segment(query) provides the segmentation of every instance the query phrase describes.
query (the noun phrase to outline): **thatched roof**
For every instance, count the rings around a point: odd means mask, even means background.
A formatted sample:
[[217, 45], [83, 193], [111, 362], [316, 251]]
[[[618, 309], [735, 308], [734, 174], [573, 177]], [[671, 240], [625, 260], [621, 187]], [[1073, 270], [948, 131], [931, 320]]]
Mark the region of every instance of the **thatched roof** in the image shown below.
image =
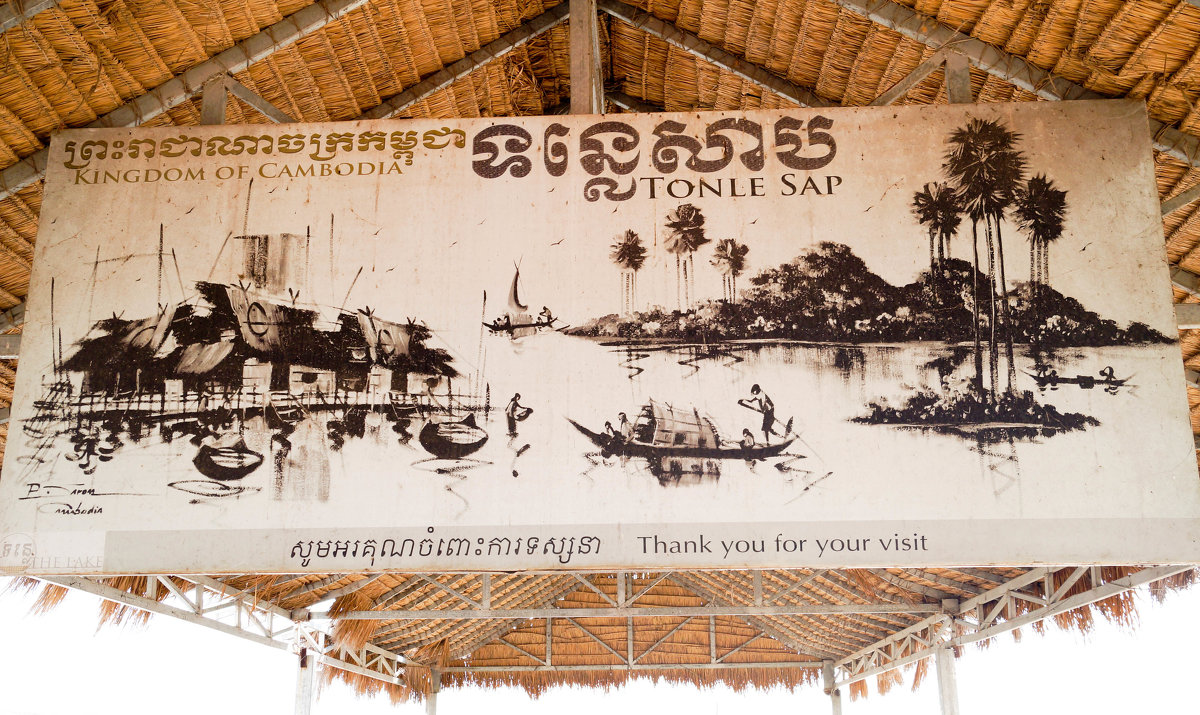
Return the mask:
[[[48, 3], [0, 4], [4, 32], [0, 89], [0, 309], [19, 307], [26, 294], [42, 196], [40, 172], [48, 139], [64, 127], [131, 125], [184, 126], [200, 123], [199, 85], [218, 66], [233, 67], [236, 80], [298, 121], [338, 121], [364, 116], [463, 117], [545, 114], [559, 110], [569, 97], [569, 43], [564, 8], [546, 0], [326, 0], [317, 7], [304, 0], [65, 0], [39, 12]], [[633, 574], [623, 589], [613, 575], [592, 575], [588, 585], [568, 574], [495, 574], [487, 584], [492, 609], [563, 609], [562, 618], [414, 618], [412, 610], [467, 608], [463, 595], [481, 602], [485, 580], [479, 575], [329, 575], [228, 577], [207, 587], [291, 616], [333, 596], [332, 614], [379, 610], [406, 611], [399, 620], [334, 619], [333, 642], [348, 649], [402, 656], [402, 678], [370, 659], [327, 672], [402, 697], [428, 690], [432, 668], [448, 682], [514, 683], [537, 693], [552, 683], [609, 684], [644, 675], [692, 682], [790, 686], [819, 679], [819, 661], [897, 663], [922, 651], [919, 643], [947, 621], [928, 619], [945, 598], [976, 604], [980, 619], [1014, 620], [1026, 613], [1058, 616], [1064, 626], [1086, 627], [1094, 612], [1123, 622], [1133, 608], [1127, 595], [1110, 596], [1089, 609], [1045, 610], [1125, 577], [1139, 569], [903, 569]], [[773, 108], [796, 104], [866, 105], [948, 44], [975, 56], [969, 76], [978, 102], [1025, 101], [1087, 95], [1145, 98], [1155, 125], [1157, 182], [1163, 200], [1200, 183], [1200, 112], [1193, 98], [1200, 81], [1200, 7], [1181, 0], [913, 0], [865, 3], [860, 0], [638, 0], [641, 15], [609, 0], [601, 0], [600, 52], [612, 112], [623, 106], [668, 110]], [[1167, 252], [1173, 265], [1200, 274], [1200, 203], [1191, 203], [1163, 217]], [[723, 607], [726, 615], [568, 618], [570, 608], [607, 608], [619, 593], [668, 608]], [[490, 62], [472, 53], [532, 20], [555, 26]], [[159, 602], [173, 593], [138, 576], [103, 580], [101, 586]], [[946, 103], [940, 68], [908, 90], [901, 104]], [[439, 71], [469, 56], [478, 59], [463, 76], [409, 104], [423, 80], [438, 86]], [[225, 121], [251, 124], [269, 120], [230, 94]], [[1183, 332], [1183, 361], [1200, 371], [1200, 331]], [[16, 362], [0, 360], [0, 408], [11, 401]], [[896, 610], [879, 613], [822, 612], [855, 604], [891, 604]], [[1188, 386], [1194, 429], [1200, 430], [1200, 389]], [[716, 51], [701, 59], [660, 36]], [[748, 611], [763, 604], [792, 607], [792, 615]], [[1176, 302], [1198, 302], [1200, 297], [1178, 287]], [[620, 662], [631, 653], [638, 664], [664, 669], [637, 669]], [[755, 668], [708, 668], [713, 664], [761, 664]], [[113, 605], [108, 616], [121, 618], [126, 607]]]
[[[556, 685], [614, 686], [636, 679], [760, 689], [822, 684], [822, 662], [838, 663], [837, 682], [850, 681], [851, 696], [866, 694], [866, 677], [875, 677], [881, 693], [907, 679], [918, 687], [939, 644], [960, 653], [966, 643], [986, 647], [993, 638], [1028, 623], [1039, 634], [1049, 620], [1059, 627], [1087, 633], [1098, 616], [1125, 628], [1137, 625], [1133, 585], [1148, 584], [1154, 597], [1191, 585], [1195, 572], [1187, 567], [1070, 567], [1066, 568], [785, 570], [600, 574], [336, 574], [144, 577], [50, 578], [45, 585], [28, 578], [18, 583], [42, 589], [34, 610], [50, 610], [67, 592], [59, 583], [108, 598], [100, 614], [104, 623], [144, 620], [150, 611], [198, 621], [262, 642], [292, 642], [295, 626], [312, 629], [308, 648], [320, 648], [324, 678], [344, 680], [364, 693], [385, 691], [395, 702], [428, 695], [435, 673], [443, 687], [467, 684], [517, 686], [535, 696]], [[192, 615], [199, 611], [225, 614], [222, 620]]]

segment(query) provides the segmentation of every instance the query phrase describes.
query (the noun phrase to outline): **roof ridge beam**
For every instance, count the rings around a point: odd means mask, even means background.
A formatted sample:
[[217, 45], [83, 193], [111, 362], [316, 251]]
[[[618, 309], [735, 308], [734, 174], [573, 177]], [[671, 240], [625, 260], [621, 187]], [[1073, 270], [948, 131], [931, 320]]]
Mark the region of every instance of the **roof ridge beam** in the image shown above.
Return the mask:
[[328, 611], [312, 612], [311, 618], [335, 618], [342, 620], [410, 621], [467, 620], [499, 620], [559, 618], [643, 618], [719, 616], [783, 617], [796, 616], [891, 613], [922, 615], [941, 613], [941, 604], [918, 603], [912, 604], [878, 603], [858, 604], [830, 604], [814, 603], [783, 606], [757, 606], [737, 604], [687, 607], [631, 607], [623, 608], [611, 606], [575, 608], [486, 609], [480, 608], [378, 610], [354, 611], [332, 615]]
[[[1067, 79], [1036, 67], [1021, 57], [1003, 51], [978, 39], [957, 31], [892, 0], [831, 0], [837, 5], [910, 39], [938, 50], [947, 49], [966, 56], [972, 65], [987, 73], [1048, 100], [1107, 99], [1113, 98], [1090, 90]], [[1150, 117], [1149, 126], [1154, 148], [1192, 166], [1200, 166], [1200, 139]], [[617, 0], [600, 0], [601, 4]]]
[[[368, 0], [319, 0], [222, 52], [172, 78], [87, 125], [91, 128], [137, 126], [181, 104], [202, 91], [206, 81], [222, 74], [236, 74], [280, 50], [317, 31], [366, 4]], [[48, 162], [48, 149], [43, 149], [0, 172], [0, 199], [44, 178]]]
[[397, 114], [481, 67], [523, 45], [565, 21], [568, 15], [569, 3], [562, 2], [455, 62], [433, 73], [411, 87], [358, 116], [356, 120], [387, 119]]
[[771, 72], [765, 68], [741, 58], [671, 23], [665, 21], [652, 14], [618, 0], [596, 0], [599, 9], [674, 46], [798, 104], [809, 107], [829, 107], [832, 103], [820, 97], [810, 90], [799, 86]]

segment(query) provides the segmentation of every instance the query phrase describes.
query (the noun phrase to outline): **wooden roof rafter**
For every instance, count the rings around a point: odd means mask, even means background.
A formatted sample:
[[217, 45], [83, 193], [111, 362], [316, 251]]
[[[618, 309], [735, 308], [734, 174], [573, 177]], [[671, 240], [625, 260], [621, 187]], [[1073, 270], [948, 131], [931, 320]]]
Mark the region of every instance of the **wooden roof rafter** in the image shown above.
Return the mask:
[[11, 0], [0, 7], [0, 33], [5, 32], [30, 20], [39, 13], [57, 6], [59, 0], [28, 0], [21, 2]]
[[567, 20], [569, 6], [564, 1], [546, 11], [455, 62], [437, 71], [401, 93], [362, 113], [357, 119], [362, 120], [390, 118], [480, 68], [545, 33]]
[[597, 0], [597, 8], [675, 47], [704, 60], [802, 106], [813, 107], [823, 107], [832, 106], [830, 102], [809, 89], [796, 85], [761, 66], [737, 56], [704, 40], [697, 35], [641, 9], [617, 0]]
[[[967, 57], [974, 67], [1047, 100], [1101, 99], [1108, 97], [1038, 67], [1021, 57], [1003, 51], [978, 39], [957, 31], [892, 0], [830, 0], [842, 8], [867, 18], [879, 25], [937, 50], [945, 48]], [[1151, 117], [1150, 127], [1155, 149], [1192, 166], [1200, 166], [1200, 138], [1173, 128]]]

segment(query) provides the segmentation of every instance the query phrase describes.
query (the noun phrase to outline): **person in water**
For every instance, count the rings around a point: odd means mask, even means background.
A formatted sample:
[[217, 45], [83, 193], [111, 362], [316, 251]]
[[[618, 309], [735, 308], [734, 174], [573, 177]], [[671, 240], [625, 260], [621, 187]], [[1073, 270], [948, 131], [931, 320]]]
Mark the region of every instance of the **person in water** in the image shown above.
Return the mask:
[[517, 436], [517, 423], [527, 417], [532, 412], [531, 408], [521, 405], [519, 401], [521, 397], [520, 393], [515, 393], [508, 403], [505, 409], [508, 431], [508, 436], [513, 437]]

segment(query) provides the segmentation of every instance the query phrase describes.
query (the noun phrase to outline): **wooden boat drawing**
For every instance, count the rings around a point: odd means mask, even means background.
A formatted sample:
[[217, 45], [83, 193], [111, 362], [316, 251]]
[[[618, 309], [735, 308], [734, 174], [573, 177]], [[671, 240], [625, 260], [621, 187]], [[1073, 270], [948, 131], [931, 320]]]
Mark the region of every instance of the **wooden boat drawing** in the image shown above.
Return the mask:
[[535, 334], [541, 329], [554, 328], [555, 323], [560, 322], [546, 309], [536, 317], [530, 315], [529, 306], [521, 302], [519, 295], [519, 266], [515, 270], [508, 297], [508, 310], [504, 315], [490, 322], [484, 322], [482, 325], [494, 333], [504, 333], [515, 339]]
[[303, 404], [294, 395], [286, 391], [272, 391], [270, 395], [267, 415], [268, 423], [274, 428], [286, 426], [294, 426], [306, 416], [306, 410]]
[[437, 457], [445, 459], [460, 459], [468, 456], [479, 450], [487, 442], [488, 434], [477, 425], [474, 414], [470, 414], [462, 420], [449, 422], [429, 422], [423, 426], [418, 436], [418, 440], [424, 449]]
[[193, 461], [194, 467], [205, 476], [218, 481], [229, 481], [243, 478], [251, 473], [264, 462], [263, 454], [250, 449], [241, 436], [235, 433], [202, 445]]
[[1130, 378], [1116, 378], [1114, 370], [1110, 365], [1099, 371], [1098, 376], [1080, 374], [1073, 376], [1061, 376], [1054, 370], [1045, 365], [1037, 365], [1035, 373], [1024, 373], [1033, 378], [1038, 387], [1055, 387], [1062, 385], [1074, 384], [1083, 389], [1092, 389], [1098, 386], [1110, 391], [1114, 391], [1125, 384]]
[[794, 439], [787, 439], [774, 444], [744, 446], [738, 442], [723, 442], [712, 421], [694, 409], [683, 410], [651, 401], [642, 407], [633, 428], [633, 437], [629, 439], [594, 431], [569, 418], [569, 422], [607, 455], [638, 457], [651, 460], [653, 465], [665, 468], [665, 461], [680, 458], [707, 460], [712, 459], [756, 460], [779, 456], [793, 443]]

